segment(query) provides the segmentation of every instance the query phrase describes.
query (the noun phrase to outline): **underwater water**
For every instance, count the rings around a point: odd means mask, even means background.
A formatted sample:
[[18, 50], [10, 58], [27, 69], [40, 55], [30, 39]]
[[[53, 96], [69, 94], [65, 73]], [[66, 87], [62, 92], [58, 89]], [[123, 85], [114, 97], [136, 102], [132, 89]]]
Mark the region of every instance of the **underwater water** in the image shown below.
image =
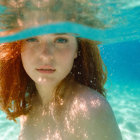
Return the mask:
[[[140, 97], [140, 39], [140, 0], [133, 0], [129, 1], [127, 0], [122, 2], [118, 3], [114, 1], [113, 6], [118, 4], [123, 5], [121, 9], [117, 10], [119, 11], [114, 14], [116, 21], [123, 21], [116, 25], [112, 28], [104, 31], [96, 29], [94, 29], [88, 34], [89, 31], [88, 28], [81, 30], [79, 30], [83, 27], [78, 26], [80, 29], [77, 31], [81, 36], [90, 38], [92, 33], [92, 39], [97, 40], [104, 42], [103, 44], [99, 45], [100, 52], [103, 60], [108, 70], [108, 76], [107, 83], [104, 85], [107, 90], [107, 98], [115, 114], [116, 119], [122, 134], [123, 140], [140, 140], [140, 101], [139, 103]], [[16, 140], [19, 134], [20, 129], [19, 120], [17, 125], [14, 122], [6, 120], [6, 115], [0, 111], [0, 140]], [[40, 34], [39, 26], [36, 30], [29, 31], [28, 29], [24, 34], [26, 36], [32, 36], [33, 33]], [[75, 28], [74, 25], [71, 25], [71, 29], [73, 26], [73, 32]], [[17, 39], [15, 35], [11, 39]], [[20, 37], [24, 37], [22, 32]], [[61, 28], [62, 33], [64, 28]], [[3, 37], [0, 41], [4, 40]], [[125, 19], [124, 22], [122, 19]], [[109, 3], [110, 1], [106, 1]]]

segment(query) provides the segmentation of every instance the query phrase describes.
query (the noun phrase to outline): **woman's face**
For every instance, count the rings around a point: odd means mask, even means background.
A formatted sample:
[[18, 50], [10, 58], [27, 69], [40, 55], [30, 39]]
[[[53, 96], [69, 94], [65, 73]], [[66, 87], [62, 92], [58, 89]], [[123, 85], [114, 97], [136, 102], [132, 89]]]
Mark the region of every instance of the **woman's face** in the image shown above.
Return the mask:
[[70, 72], [72, 68], [74, 60], [77, 56], [77, 41], [75, 37], [69, 34], [50, 34], [46, 35], [29, 38], [24, 41], [23, 50], [21, 53], [21, 57], [24, 69], [29, 76], [35, 83], [40, 84], [58, 83], [66, 77]]

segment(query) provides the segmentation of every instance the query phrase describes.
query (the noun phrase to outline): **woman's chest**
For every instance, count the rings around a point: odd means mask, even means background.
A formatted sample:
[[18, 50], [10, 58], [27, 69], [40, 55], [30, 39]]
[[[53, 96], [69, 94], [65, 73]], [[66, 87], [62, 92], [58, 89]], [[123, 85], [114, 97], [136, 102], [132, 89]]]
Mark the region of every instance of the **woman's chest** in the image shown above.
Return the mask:
[[36, 111], [33, 110], [28, 116], [26, 121], [24, 123], [22, 130], [21, 129], [19, 140], [63, 140], [68, 139], [66, 140], [72, 139], [74, 140], [75, 135], [74, 130], [74, 124], [72, 120], [70, 119], [69, 114], [68, 112], [62, 112], [60, 117], [59, 115], [59, 119], [56, 118], [56, 116], [52, 110], [48, 112], [47, 112], [44, 110], [40, 109], [36, 109]]
[[59, 125], [53, 122], [49, 121], [48, 122], [44, 121], [41, 118], [39, 119], [40, 121], [32, 123], [30, 122], [25, 123], [23, 128], [20, 133], [20, 137], [22, 137], [22, 139], [20, 140], [50, 140], [53, 139], [51, 140], [55, 139], [53, 140], [57, 139], [56, 140], [61, 138], [62, 133], [61, 132], [62, 129], [61, 128]]
[[60, 114], [60, 116], [59, 116], [54, 113], [53, 107], [52, 105], [49, 109], [49, 112], [36, 106], [29, 114], [28, 118], [24, 123], [23, 128], [21, 131], [20, 136], [21, 136], [19, 140], [86, 140], [87, 138], [86, 133], [87, 133], [85, 129], [80, 127], [80, 123], [77, 116], [80, 115], [84, 116], [83, 115], [85, 114], [81, 114], [82, 112], [83, 111], [77, 108], [79, 105], [71, 103], [73, 105], [68, 105]]
[[68, 118], [68, 117], [65, 116], [60, 122], [57, 122], [53, 119], [55, 118], [46, 117], [30, 118], [33, 120], [27, 120], [26, 124], [25, 122], [23, 127], [22, 131], [21, 129], [19, 140], [65, 140], [65, 139], [69, 140], [73, 139], [74, 140], [76, 136], [74, 125]]

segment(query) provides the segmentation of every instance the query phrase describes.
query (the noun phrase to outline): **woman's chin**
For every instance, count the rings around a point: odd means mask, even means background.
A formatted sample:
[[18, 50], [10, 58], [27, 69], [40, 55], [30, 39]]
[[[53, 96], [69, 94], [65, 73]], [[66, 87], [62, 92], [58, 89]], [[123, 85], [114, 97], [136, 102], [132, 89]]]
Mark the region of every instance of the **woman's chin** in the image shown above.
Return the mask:
[[47, 85], [45, 86], [50, 85], [52, 85], [59, 82], [58, 80], [57, 82], [57, 80], [53, 78], [50, 78], [46, 77], [48, 78], [40, 77], [35, 80], [34, 81], [36, 84], [41, 85]]

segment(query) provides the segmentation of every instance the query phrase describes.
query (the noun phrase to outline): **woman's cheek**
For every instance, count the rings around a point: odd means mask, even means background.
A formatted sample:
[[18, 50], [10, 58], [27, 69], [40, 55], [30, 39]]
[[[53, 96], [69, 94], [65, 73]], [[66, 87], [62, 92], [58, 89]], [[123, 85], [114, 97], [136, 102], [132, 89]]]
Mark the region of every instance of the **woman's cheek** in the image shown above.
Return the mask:
[[71, 61], [73, 56], [73, 53], [71, 49], [64, 49], [63, 51], [62, 49], [60, 53], [57, 53], [58, 60], [59, 59], [61, 59], [63, 61]]
[[21, 56], [23, 64], [28, 67], [29, 66], [33, 64], [36, 57], [35, 56], [35, 52], [34, 51], [29, 49], [25, 49], [24, 52], [21, 53]]

